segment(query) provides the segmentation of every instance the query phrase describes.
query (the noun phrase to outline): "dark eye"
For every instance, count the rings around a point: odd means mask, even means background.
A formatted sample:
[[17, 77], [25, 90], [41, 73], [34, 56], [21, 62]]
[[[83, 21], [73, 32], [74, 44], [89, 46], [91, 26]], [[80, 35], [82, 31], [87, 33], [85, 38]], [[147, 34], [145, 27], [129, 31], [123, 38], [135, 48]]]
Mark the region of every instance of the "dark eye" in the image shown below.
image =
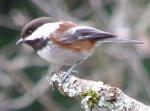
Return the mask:
[[27, 32], [30, 34], [33, 32], [30, 30]]

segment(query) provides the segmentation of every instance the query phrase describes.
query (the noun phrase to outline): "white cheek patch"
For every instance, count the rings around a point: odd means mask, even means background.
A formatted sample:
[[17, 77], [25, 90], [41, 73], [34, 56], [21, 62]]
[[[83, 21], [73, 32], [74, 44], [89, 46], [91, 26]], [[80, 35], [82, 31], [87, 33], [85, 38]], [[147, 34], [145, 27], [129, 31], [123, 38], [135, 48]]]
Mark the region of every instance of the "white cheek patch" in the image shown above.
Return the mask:
[[46, 38], [52, 33], [56, 31], [60, 26], [60, 22], [56, 22], [54, 23], [48, 23], [41, 26], [33, 32], [30, 36], [26, 37], [25, 41], [26, 40], [34, 40], [38, 38], [42, 38], [40, 37]]

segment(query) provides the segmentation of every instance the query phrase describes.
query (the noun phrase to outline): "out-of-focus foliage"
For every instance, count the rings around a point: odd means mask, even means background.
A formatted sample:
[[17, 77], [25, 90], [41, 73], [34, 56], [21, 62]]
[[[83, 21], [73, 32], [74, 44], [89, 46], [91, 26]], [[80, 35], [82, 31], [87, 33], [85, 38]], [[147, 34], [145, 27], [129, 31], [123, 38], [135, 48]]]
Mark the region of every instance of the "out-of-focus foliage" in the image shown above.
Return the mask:
[[46, 73], [48, 73], [50, 64], [45, 61], [35, 54], [35, 52], [29, 47], [25, 45], [20, 46], [16, 46], [15, 43], [20, 37], [20, 32], [23, 26], [31, 20], [43, 16], [49, 16], [54, 18], [70, 20], [82, 25], [88, 25], [117, 34], [125, 38], [136, 39], [140, 40], [145, 43], [141, 45], [121, 44], [104, 44], [97, 48], [93, 56], [87, 60], [77, 68], [80, 74], [79, 76], [83, 78], [95, 80], [101, 80], [108, 84], [121, 88], [129, 95], [147, 104], [150, 104], [150, 53], [149, 49], [150, 45], [150, 1], [148, 0], [0, 0], [0, 111], [67, 111], [79, 111], [81, 110], [79, 102], [75, 101], [74, 99], [62, 96], [58, 91], [51, 88], [47, 85], [46, 77]]

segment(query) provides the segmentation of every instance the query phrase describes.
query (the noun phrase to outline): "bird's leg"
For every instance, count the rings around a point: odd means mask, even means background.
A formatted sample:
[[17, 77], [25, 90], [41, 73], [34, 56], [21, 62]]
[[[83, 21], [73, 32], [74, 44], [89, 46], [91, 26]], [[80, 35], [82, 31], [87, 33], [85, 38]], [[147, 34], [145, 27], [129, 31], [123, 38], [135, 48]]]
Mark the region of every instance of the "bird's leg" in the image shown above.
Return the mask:
[[63, 65], [62, 68], [61, 66], [57, 72], [64, 71], [68, 70], [70, 67], [70, 66]]
[[73, 70], [77, 65], [78, 64], [73, 64], [75, 65], [71, 66], [71, 69], [70, 67], [68, 71], [67, 71], [63, 77], [62, 82], [63, 82], [67, 79], [69, 75], [71, 75]]
[[[70, 66], [61, 65], [57, 64], [51, 64], [51, 66], [50, 75], [53, 76], [55, 74], [59, 75], [60, 74], [62, 73], [60, 72], [64, 72], [70, 68]], [[62, 76], [63, 76], [63, 75], [62, 74]]]
[[62, 82], [64, 82], [68, 77], [68, 76], [72, 74], [72, 72], [75, 73], [76, 73], [76, 71], [74, 72], [73, 71], [76, 66], [80, 64], [80, 61], [78, 62], [69, 68], [69, 69], [65, 74], [63, 77]]

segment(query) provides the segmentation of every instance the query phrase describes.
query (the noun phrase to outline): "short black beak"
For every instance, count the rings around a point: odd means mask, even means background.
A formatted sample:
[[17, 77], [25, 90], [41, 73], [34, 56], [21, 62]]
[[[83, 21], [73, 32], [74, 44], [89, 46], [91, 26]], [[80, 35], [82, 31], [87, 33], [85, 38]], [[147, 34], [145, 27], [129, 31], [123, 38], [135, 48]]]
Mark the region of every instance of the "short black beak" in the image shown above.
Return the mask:
[[24, 43], [24, 40], [22, 38], [20, 39], [16, 42], [16, 46], [17, 45]]

